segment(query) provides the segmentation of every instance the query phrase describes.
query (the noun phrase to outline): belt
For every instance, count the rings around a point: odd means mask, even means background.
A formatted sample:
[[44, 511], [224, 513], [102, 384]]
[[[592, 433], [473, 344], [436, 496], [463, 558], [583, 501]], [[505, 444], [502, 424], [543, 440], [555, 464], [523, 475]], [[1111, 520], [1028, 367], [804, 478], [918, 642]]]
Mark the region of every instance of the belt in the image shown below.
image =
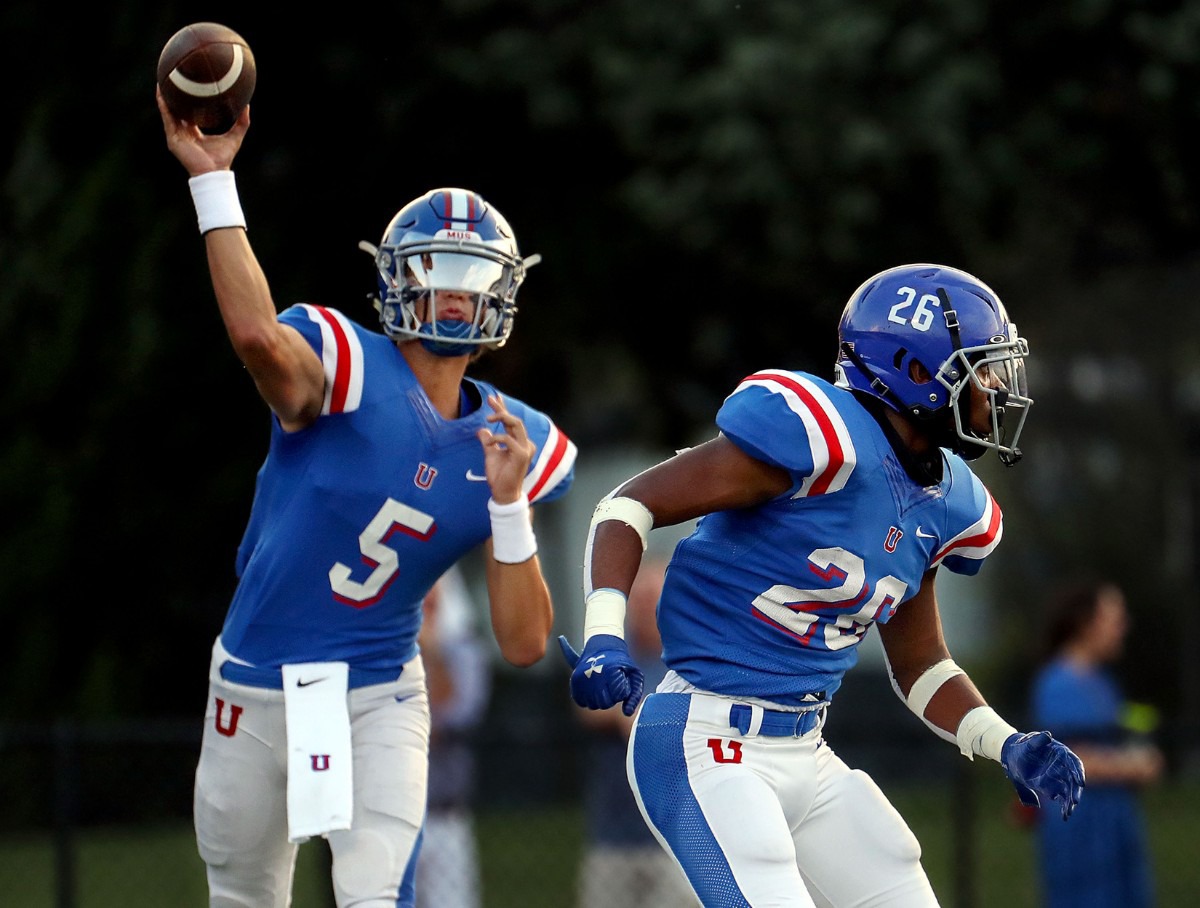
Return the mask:
[[[731, 706], [729, 714], [729, 724], [743, 735], [749, 734], [776, 737], [801, 737], [818, 726], [825, 709], [824, 705], [802, 711], [792, 711], [772, 710], [749, 704], [738, 703]], [[762, 718], [756, 729], [754, 721], [760, 714]]]
[[[269, 668], [245, 665], [228, 660], [220, 665], [219, 674], [225, 681], [262, 688], [279, 690], [283, 689], [282, 672], [279, 668]], [[352, 689], [360, 687], [397, 681], [403, 670], [358, 669], [351, 667], [349, 671], [349, 680], [348, 687]]]

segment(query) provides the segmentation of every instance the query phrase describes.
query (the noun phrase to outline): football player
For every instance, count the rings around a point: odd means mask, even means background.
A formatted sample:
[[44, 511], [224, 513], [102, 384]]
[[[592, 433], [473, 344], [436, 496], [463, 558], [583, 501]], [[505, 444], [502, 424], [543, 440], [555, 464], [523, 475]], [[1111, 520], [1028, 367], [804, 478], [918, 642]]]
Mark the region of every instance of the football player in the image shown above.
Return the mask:
[[541, 659], [552, 625], [552, 603], [537, 556], [530, 505], [563, 496], [573, 481], [576, 448], [548, 415], [465, 373], [475, 355], [504, 345], [513, 327], [516, 293], [536, 257], [522, 258], [507, 220], [477, 193], [457, 188], [437, 188], [401, 207], [374, 247], [382, 331], [365, 328], [338, 309], [299, 303], [279, 313], [248, 238], [231, 166], [250, 125], [248, 108], [224, 135], [210, 135], [172, 115], [158, 96], [167, 145], [186, 169], [219, 309], [232, 345], [272, 413], [270, 441], [236, 562], [238, 584], [213, 651], [207, 712], [195, 784], [194, 821], [213, 906], [280, 908], [288, 904], [298, 843], [318, 834], [329, 839], [336, 903], [368, 908], [413, 904], [411, 869], [426, 802], [430, 716], [418, 639], [424, 598], [436, 580], [464, 555], [483, 546], [492, 627], [502, 656], [518, 667]]
[[1085, 779], [1079, 758], [1045, 732], [1021, 734], [993, 710], [946, 649], [935, 584], [940, 570], [974, 575], [1002, 538], [1001, 508], [968, 464], [989, 450], [1010, 466], [1021, 458], [1018, 440], [1032, 403], [1024, 382], [1027, 347], [994, 290], [964, 271], [935, 264], [908, 264], [873, 275], [851, 295], [841, 318], [834, 381], [797, 371], [765, 369], [743, 378], [716, 413], [717, 436], [638, 474], [599, 501], [585, 549], [585, 620], [582, 653], [560, 637], [574, 701], [591, 709], [638, 708], [644, 679], [629, 657], [624, 635], [626, 598], [652, 530], [699, 518], [696, 529], [675, 547], [657, 609], [668, 676], [642, 701], [627, 753], [627, 773], [645, 820], [680, 865], [704, 906], [892, 906], [924, 908], [937, 905], [913, 833], [869, 776], [844, 764], [821, 737], [827, 711], [868, 630], [878, 628], [895, 692], [929, 728], [963, 752], [1000, 762], [1024, 803], [1055, 804], [1065, 820], [1078, 802]]

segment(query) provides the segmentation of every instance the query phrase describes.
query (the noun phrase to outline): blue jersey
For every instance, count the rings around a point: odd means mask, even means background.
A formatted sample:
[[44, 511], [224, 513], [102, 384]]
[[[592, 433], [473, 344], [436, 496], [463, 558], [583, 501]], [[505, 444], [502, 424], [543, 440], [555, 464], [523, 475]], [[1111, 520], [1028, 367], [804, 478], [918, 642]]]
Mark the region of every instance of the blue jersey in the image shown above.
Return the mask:
[[[280, 320], [300, 331], [324, 363], [326, 392], [320, 417], [303, 430], [285, 433], [274, 419], [269, 450], [259, 472], [250, 517], [237, 556], [238, 585], [222, 630], [221, 643], [237, 660], [264, 669], [306, 661], [346, 661], [354, 671], [395, 673], [416, 654], [423, 599], [435, 581], [456, 561], [490, 537], [489, 486], [484, 476], [484, 454], [476, 434], [492, 411], [485, 403], [457, 420], [446, 420], [437, 413], [394, 343], [384, 335], [362, 328], [334, 309], [298, 304], [281, 313]], [[547, 502], [564, 494], [573, 480], [576, 448], [547, 415], [513, 398], [504, 398], [510, 412], [522, 419], [536, 450], [524, 487], [531, 502]], [[468, 378], [484, 402], [496, 388]]]
[[992, 496], [961, 458], [945, 450], [943, 477], [938, 484], [924, 487], [909, 477], [876, 419], [849, 391], [806, 373], [767, 369], [745, 378], [716, 414], [718, 429], [744, 452], [791, 475], [791, 489], [758, 507], [707, 514], [675, 549], [660, 598], [659, 617], [665, 663], [688, 682], [712, 692], [798, 706], [809, 692], [831, 696], [857, 659], [857, 646], [874, 622], [886, 622], [919, 588], [925, 573], [940, 564], [958, 573], [975, 574], [1002, 537], [1002, 515]]
[[[1039, 861], [1046, 907], [1051, 908], [1149, 908], [1155, 904], [1152, 853], [1136, 786], [1089, 779], [1086, 794], [1067, 824], [1048, 814], [1038, 815]], [[1032, 711], [1035, 723], [1069, 745], [1119, 746], [1127, 741], [1119, 719], [1125, 696], [1114, 674], [1105, 667], [1081, 668], [1060, 657], [1044, 665], [1033, 680]]]

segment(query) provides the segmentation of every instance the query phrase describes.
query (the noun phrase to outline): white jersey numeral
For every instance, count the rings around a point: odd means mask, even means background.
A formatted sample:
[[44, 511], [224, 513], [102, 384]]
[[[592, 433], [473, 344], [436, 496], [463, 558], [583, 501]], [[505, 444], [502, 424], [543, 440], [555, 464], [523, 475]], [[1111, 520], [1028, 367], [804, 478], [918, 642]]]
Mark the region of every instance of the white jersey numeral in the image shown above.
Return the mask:
[[818, 549], [808, 556], [817, 575], [832, 582], [842, 577], [840, 585], [831, 588], [803, 589], [785, 585], [775, 585], [758, 596], [751, 605], [769, 621], [808, 645], [818, 625], [822, 626], [824, 644], [833, 651], [857, 644], [871, 624], [895, 608], [907, 591], [907, 584], [890, 575], [879, 578], [872, 589], [866, 579], [865, 564], [861, 557], [840, 547]]
[[365, 581], [359, 582], [351, 579], [352, 569], [339, 562], [329, 569], [330, 585], [337, 599], [359, 608], [369, 605], [378, 599], [399, 570], [398, 554], [386, 542], [393, 532], [400, 531], [419, 538], [427, 538], [434, 523], [433, 517], [418, 510], [389, 498], [359, 536], [359, 547], [365, 562], [375, 567]]

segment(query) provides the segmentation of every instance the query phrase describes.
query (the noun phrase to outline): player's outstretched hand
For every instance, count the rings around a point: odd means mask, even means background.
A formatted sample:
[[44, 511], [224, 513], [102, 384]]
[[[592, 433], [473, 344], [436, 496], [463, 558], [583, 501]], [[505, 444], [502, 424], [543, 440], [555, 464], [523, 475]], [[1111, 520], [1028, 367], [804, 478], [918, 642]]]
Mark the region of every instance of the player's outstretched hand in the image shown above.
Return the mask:
[[1009, 735], [1002, 748], [1001, 763], [1007, 776], [1014, 786], [1022, 804], [1028, 807], [1040, 807], [1046, 800], [1059, 801], [1063, 820], [1067, 820], [1079, 802], [1085, 782], [1084, 767], [1079, 757], [1064, 744], [1054, 739], [1048, 731]]
[[632, 660], [625, 641], [616, 635], [596, 634], [587, 640], [582, 653], [577, 652], [563, 635], [557, 638], [565, 659], [572, 670], [570, 689], [573, 700], [579, 705], [591, 709], [606, 709], [622, 702], [625, 716], [632, 716], [644, 691], [644, 675]]

